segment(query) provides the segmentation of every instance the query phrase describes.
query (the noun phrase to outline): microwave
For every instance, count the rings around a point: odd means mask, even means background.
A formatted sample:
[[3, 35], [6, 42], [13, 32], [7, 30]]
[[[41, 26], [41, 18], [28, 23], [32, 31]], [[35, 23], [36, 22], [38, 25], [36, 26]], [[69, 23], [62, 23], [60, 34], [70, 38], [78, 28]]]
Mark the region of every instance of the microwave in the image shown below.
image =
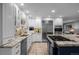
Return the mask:
[[34, 27], [29, 27], [29, 30], [32, 31], [34, 30]]

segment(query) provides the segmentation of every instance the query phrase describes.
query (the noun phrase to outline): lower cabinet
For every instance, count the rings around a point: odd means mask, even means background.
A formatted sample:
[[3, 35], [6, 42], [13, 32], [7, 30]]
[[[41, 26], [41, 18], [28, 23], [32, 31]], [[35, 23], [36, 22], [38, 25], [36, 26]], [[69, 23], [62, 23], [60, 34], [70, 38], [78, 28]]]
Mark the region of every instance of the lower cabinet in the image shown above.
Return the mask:
[[33, 39], [31, 34], [27, 39], [27, 53], [29, 49], [31, 47], [32, 41]]
[[34, 33], [32, 36], [31, 41], [32, 39], [32, 43], [37, 42], [42, 42], [42, 33]]
[[31, 35], [27, 38], [27, 52], [28, 52], [33, 42], [40, 42], [41, 41], [42, 43], [42, 34], [40, 33], [35, 33]]
[[21, 51], [20, 49], [21, 47], [20, 43], [18, 43], [13, 47], [6, 47], [0, 48], [0, 55], [20, 55]]
[[27, 53], [27, 38], [25, 38], [25, 39], [21, 41], [21, 55], [26, 55]]
[[79, 55], [79, 47], [74, 47], [76, 46], [72, 47], [52, 47], [50, 43], [49, 44], [49, 55]]
[[56, 48], [57, 54], [58, 55], [79, 55], [79, 47], [74, 47], [76, 46], [72, 47], [74, 46], [70, 47], [60, 47]]
[[18, 44], [15, 44], [17, 45], [12, 48], [12, 55], [20, 55], [21, 51], [20, 47], [21, 49], [21, 44], [19, 42]]
[[16, 46], [8, 47], [1, 47], [0, 50], [0, 55], [27, 55], [27, 38], [24, 39], [20, 42], [15, 45]]
[[53, 48], [51, 42], [48, 42], [49, 51], [48, 49], [49, 55], [53, 55], [54, 51], [53, 53]]
[[47, 37], [48, 49], [49, 55], [53, 55], [53, 48], [52, 44], [48, 39]]

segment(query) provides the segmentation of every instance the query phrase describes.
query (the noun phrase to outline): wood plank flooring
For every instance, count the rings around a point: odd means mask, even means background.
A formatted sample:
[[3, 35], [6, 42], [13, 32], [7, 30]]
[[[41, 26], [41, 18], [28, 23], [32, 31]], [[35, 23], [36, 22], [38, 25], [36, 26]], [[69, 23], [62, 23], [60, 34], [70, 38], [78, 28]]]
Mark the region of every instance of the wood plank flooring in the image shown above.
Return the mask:
[[46, 42], [42, 43], [44, 42], [39, 42], [41, 43], [33, 43], [29, 52], [28, 55], [48, 55], [48, 46]]

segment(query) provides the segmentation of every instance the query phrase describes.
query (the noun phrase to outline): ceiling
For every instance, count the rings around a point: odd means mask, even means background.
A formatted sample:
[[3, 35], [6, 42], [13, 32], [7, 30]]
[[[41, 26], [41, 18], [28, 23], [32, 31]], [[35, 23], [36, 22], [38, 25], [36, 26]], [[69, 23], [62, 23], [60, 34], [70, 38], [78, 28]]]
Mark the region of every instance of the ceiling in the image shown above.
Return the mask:
[[[29, 10], [31, 16], [32, 15], [34, 17], [38, 16], [41, 17], [47, 17], [49, 16], [54, 17], [52, 16], [56, 17], [63, 16], [64, 20], [73, 19], [77, 19], [75, 18], [79, 19], [79, 12], [77, 12], [79, 9], [79, 3], [25, 3], [24, 6], [21, 6], [19, 3], [18, 5], [21, 10], [25, 12], [27, 10]], [[55, 10], [57, 12], [53, 13], [51, 12], [51, 10]]]

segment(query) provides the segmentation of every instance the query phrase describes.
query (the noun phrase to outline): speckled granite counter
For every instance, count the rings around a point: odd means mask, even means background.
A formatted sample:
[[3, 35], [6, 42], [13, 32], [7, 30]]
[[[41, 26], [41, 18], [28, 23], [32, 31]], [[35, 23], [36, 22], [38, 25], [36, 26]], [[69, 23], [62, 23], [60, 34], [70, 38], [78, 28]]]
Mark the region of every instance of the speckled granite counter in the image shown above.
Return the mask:
[[[79, 35], [69, 35], [63, 34], [65, 35], [49, 35], [47, 36], [48, 38], [49, 41], [52, 41], [50, 42], [54, 44], [54, 42], [55, 42], [58, 47], [66, 47], [77, 46], [78, 48], [79, 44]], [[74, 40], [74, 42], [72, 41], [53, 41], [52, 39], [48, 37], [49, 36], [61, 36], [70, 40]]]
[[[25, 39], [25, 38], [28, 38], [29, 36], [35, 33], [28, 34], [27, 36], [22, 36], [22, 37], [15, 37], [15, 38], [12, 38], [13, 40], [10, 43], [7, 43], [7, 44], [3, 44], [0, 46], [0, 48], [11, 48], [14, 47], [18, 43]], [[8, 39], [9, 39], [9, 38]], [[11, 39], [11, 38], [10, 38]]]

